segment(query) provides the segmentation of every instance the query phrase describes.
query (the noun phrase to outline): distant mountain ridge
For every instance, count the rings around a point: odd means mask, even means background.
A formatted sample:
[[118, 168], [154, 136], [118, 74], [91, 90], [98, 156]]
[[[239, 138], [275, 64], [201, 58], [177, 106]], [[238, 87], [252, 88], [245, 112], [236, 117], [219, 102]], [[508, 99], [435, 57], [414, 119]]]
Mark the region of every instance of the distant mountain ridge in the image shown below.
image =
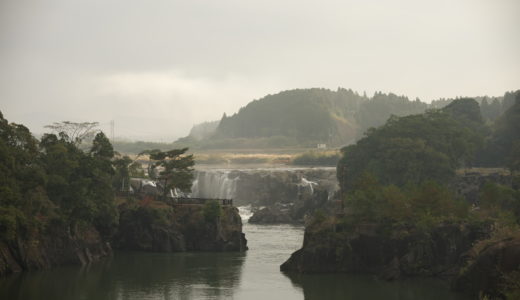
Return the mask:
[[[369, 128], [383, 125], [391, 115], [402, 116], [421, 113], [430, 108], [441, 108], [455, 99], [441, 99], [433, 102], [429, 105], [417, 99], [411, 100], [405, 96], [399, 96], [392, 93], [385, 94], [377, 91], [371, 98], [348, 89], [339, 88], [335, 91], [322, 88], [309, 88], [284, 91], [252, 101], [231, 116], [224, 114], [221, 120], [195, 125], [189, 135], [176, 141], [174, 145], [203, 149], [257, 148], [314, 147], [318, 144], [325, 144], [331, 147], [338, 147], [353, 143], [362, 136]], [[497, 118], [500, 111], [505, 111], [510, 101], [503, 101], [504, 97], [509, 99], [509, 92], [503, 97], [479, 97], [478, 102], [484, 104], [482, 114], [490, 119]]]

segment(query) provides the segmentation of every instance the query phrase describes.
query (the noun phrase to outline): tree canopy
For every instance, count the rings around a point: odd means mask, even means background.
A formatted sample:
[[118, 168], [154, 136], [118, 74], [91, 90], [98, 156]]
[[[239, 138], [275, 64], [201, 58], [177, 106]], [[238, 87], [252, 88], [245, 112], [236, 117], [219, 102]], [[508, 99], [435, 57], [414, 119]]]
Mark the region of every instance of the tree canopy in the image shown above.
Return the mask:
[[[442, 110], [430, 110], [423, 114], [400, 117], [391, 117], [384, 126], [370, 129], [364, 137], [357, 144], [342, 148], [343, 156], [338, 165], [337, 175], [343, 189], [351, 188], [354, 180], [366, 172], [373, 174], [382, 184], [394, 184], [400, 186], [410, 183], [420, 183], [430, 179], [440, 182], [448, 182], [454, 174], [456, 168], [471, 165], [477, 150], [483, 142], [483, 136], [476, 130], [481, 124], [478, 117], [479, 111], [474, 112], [475, 104], [474, 100], [457, 100]], [[467, 120], [476, 123], [468, 126]]]
[[70, 141], [78, 145], [82, 143], [86, 139], [92, 138], [96, 133], [94, 129], [100, 124], [97, 122], [79, 122], [64, 121], [60, 122], [55, 122], [50, 125], [46, 125], [45, 128], [51, 129], [54, 133], [58, 134], [63, 133], [70, 139]]
[[193, 174], [194, 158], [192, 154], [188, 155], [185, 154], [188, 148], [181, 149], [175, 149], [168, 151], [164, 151], [154, 150], [148, 151], [150, 156], [150, 160], [154, 161], [149, 171], [150, 174], [158, 174], [157, 179], [163, 183], [164, 193], [165, 197], [170, 190], [174, 191], [177, 189], [183, 192], [190, 192], [194, 176]]
[[57, 134], [45, 134], [40, 141], [36, 140], [27, 128], [22, 125], [10, 123], [0, 115], [0, 239], [8, 240], [25, 232], [37, 231], [49, 224], [63, 224], [73, 236], [79, 224], [90, 224], [95, 226], [102, 235], [109, 236], [117, 223], [117, 212], [115, 208], [112, 180], [115, 171], [112, 167], [113, 149], [105, 135], [101, 132], [96, 135], [90, 151], [85, 152], [78, 148], [79, 137], [73, 139], [63, 132]]

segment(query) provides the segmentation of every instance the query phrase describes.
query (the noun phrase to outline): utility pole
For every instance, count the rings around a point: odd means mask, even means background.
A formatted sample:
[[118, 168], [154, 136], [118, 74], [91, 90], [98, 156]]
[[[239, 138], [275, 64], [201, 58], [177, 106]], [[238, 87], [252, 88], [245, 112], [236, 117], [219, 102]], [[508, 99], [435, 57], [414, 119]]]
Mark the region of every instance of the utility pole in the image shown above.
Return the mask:
[[110, 123], [110, 130], [111, 138], [111, 142], [114, 142], [115, 130], [115, 124], [114, 120], [111, 120]]

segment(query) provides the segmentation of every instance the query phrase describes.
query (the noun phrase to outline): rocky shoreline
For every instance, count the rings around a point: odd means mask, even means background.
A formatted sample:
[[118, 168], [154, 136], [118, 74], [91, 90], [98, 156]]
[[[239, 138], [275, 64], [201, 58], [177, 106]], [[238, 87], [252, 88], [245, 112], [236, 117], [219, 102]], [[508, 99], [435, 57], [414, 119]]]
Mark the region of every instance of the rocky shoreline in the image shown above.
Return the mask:
[[172, 208], [166, 205], [160, 207], [144, 206], [120, 209], [120, 223], [118, 232], [114, 238], [114, 247], [118, 249], [129, 250], [163, 252], [206, 251], [247, 251], [247, 241], [242, 230], [242, 222], [237, 208], [232, 206], [221, 206], [221, 215], [210, 220], [205, 216], [204, 205], [178, 205]]
[[110, 240], [102, 238], [98, 231], [92, 226], [78, 229], [73, 236], [62, 226], [57, 225], [48, 228], [43, 232], [29, 234], [27, 238], [21, 238], [8, 242], [0, 241], [0, 276], [26, 271], [46, 269], [61, 265], [87, 265], [113, 255], [112, 247], [119, 250], [128, 250], [164, 252], [205, 251], [247, 251], [247, 241], [242, 230], [242, 222], [237, 208], [232, 206], [223, 206], [218, 217], [212, 220], [205, 218], [203, 205], [179, 205], [174, 208], [161, 202], [156, 202], [145, 206], [139, 205], [131, 207], [124, 205], [119, 208], [120, 220], [117, 232]]
[[76, 234], [72, 236], [60, 226], [55, 226], [43, 234], [34, 234], [24, 239], [19, 237], [15, 241], [7, 242], [0, 242], [0, 277], [13, 273], [32, 270], [45, 269], [60, 265], [71, 264], [84, 265], [98, 261], [113, 254], [111, 246], [109, 242], [102, 239], [97, 230], [92, 227], [83, 228], [78, 230]]
[[319, 223], [310, 224], [306, 229], [302, 248], [293, 253], [289, 259], [280, 266], [281, 271], [287, 273], [333, 273], [372, 274], [384, 280], [396, 280], [409, 277], [440, 277], [452, 282], [452, 289], [477, 297], [482, 294], [503, 297], [502, 291], [506, 285], [517, 285], [520, 278], [520, 236], [516, 233], [501, 239], [489, 238], [493, 231], [492, 224], [475, 224], [461, 223], [443, 224], [426, 234], [417, 232], [413, 229], [390, 232], [382, 232], [380, 227], [374, 224], [359, 224], [354, 228], [347, 228], [336, 219], [332, 218]]

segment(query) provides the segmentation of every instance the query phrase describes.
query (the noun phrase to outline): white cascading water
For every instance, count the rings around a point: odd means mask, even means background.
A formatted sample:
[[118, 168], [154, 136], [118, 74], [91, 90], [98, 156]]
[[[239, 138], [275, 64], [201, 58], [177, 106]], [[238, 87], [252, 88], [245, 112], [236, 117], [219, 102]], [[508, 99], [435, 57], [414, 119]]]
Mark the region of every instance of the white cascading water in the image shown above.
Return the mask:
[[[210, 171], [201, 171], [197, 172], [196, 178], [193, 183], [191, 197], [198, 198], [209, 198], [230, 199], [234, 199], [238, 177], [232, 178], [229, 177], [231, 171], [223, 170], [212, 170]], [[251, 204], [246, 206], [239, 206], [238, 209], [243, 222], [247, 222], [253, 214]]]
[[304, 188], [308, 187], [311, 195], [315, 192], [314, 191], [313, 185], [317, 185], [319, 184], [313, 181], [310, 181], [303, 177], [302, 176], [300, 186], [304, 187]]
[[252, 206], [250, 204], [246, 206], [240, 206], [238, 207], [239, 213], [243, 222], [247, 223], [249, 219], [253, 214], [252, 210]]
[[229, 177], [230, 171], [224, 170], [214, 170], [210, 171], [201, 171], [197, 172], [197, 176], [193, 183], [192, 188], [192, 192], [191, 197], [198, 198], [210, 198], [229, 199], [233, 199], [235, 195], [236, 189], [236, 183], [239, 177], [231, 178]]

